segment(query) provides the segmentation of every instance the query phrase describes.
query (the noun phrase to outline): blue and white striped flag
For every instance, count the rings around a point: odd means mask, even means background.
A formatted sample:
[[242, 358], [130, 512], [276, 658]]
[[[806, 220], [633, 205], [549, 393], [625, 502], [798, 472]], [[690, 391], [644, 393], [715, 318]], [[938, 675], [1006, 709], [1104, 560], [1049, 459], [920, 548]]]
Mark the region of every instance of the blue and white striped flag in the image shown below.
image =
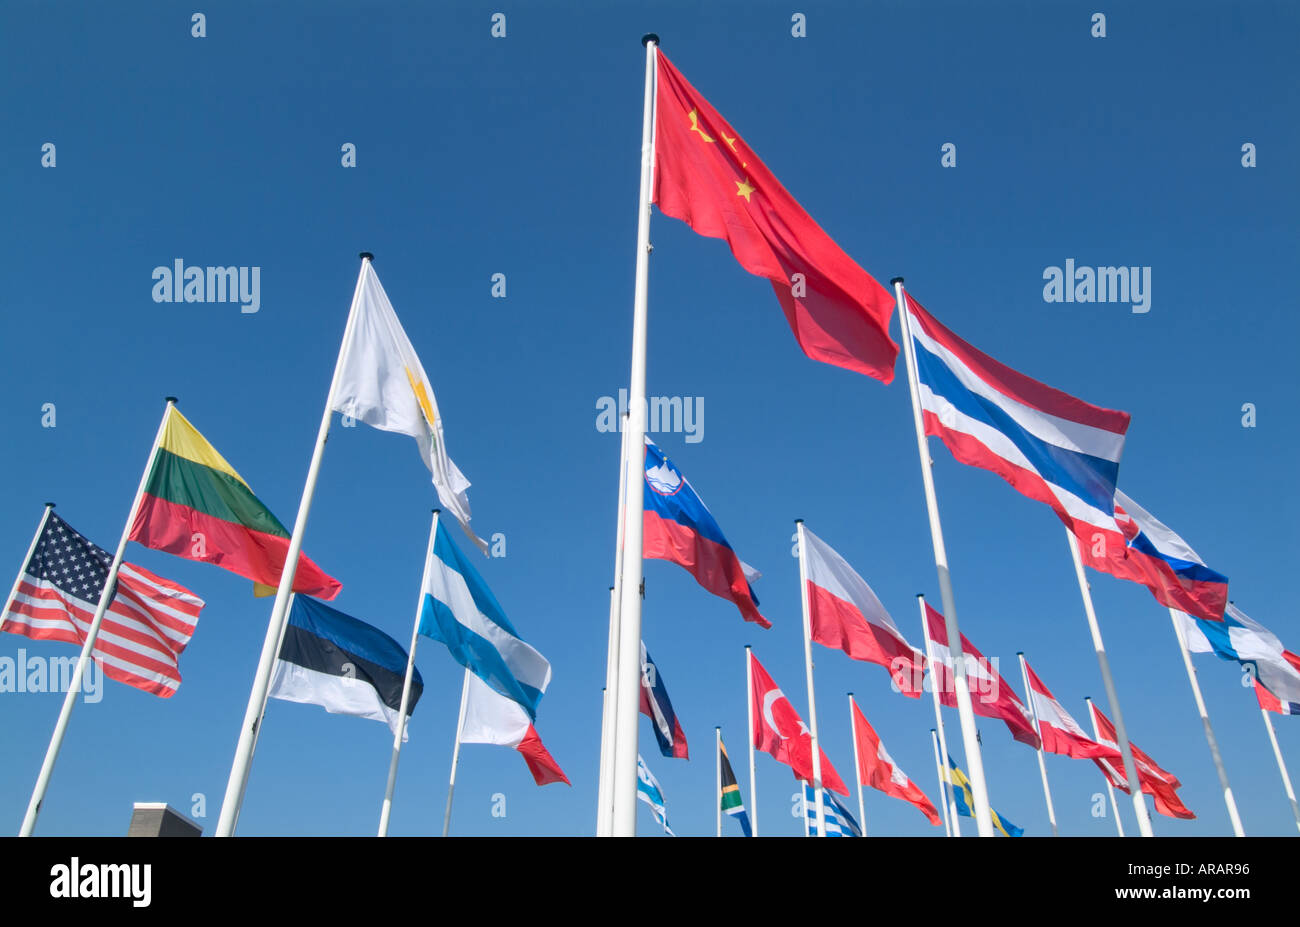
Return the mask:
[[551, 665], [539, 652], [520, 638], [492, 593], [475, 568], [462, 554], [439, 517], [434, 540], [424, 572], [419, 632], [445, 644], [456, 661], [482, 679], [490, 688], [519, 704], [535, 722], [538, 704], [551, 678]]
[[645, 765], [642, 757], [638, 753], [637, 776], [638, 774], [637, 795], [638, 799], [648, 804], [655, 818], [669, 836], [676, 836], [669, 826], [666, 817], [666, 805], [658, 783]]
[[[862, 837], [862, 832], [860, 826], [844, 806], [827, 790], [823, 788], [823, 812], [825, 820], [825, 837]], [[804, 782], [804, 789], [806, 820], [806, 833], [817, 835], [817, 813], [815, 792], [811, 784]]]

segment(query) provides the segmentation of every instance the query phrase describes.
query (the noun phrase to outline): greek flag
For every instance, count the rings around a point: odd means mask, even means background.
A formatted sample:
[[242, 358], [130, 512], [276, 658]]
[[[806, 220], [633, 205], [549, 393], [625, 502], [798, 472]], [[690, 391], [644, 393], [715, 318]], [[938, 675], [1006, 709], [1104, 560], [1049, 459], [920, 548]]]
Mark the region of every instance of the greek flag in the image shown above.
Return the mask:
[[644, 763], [642, 758], [638, 753], [637, 773], [638, 777], [637, 794], [638, 799], [648, 804], [655, 818], [669, 836], [676, 836], [669, 826], [666, 817], [666, 806], [659, 785]]
[[[825, 820], [825, 837], [862, 837], [862, 832], [860, 826], [844, 806], [827, 790], [823, 788], [823, 812]], [[804, 782], [805, 832], [809, 835], [817, 835], [817, 813], [815, 792], [812, 785]]]

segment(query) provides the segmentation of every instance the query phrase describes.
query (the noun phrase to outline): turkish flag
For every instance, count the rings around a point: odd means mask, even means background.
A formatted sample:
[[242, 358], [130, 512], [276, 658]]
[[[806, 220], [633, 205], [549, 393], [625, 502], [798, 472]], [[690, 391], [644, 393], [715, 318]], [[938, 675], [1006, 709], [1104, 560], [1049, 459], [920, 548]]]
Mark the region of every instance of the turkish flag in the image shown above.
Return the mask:
[[[796, 778], [810, 783], [814, 782], [811, 733], [789, 701], [751, 652], [753, 740], [755, 746], [791, 768]], [[824, 751], [820, 751], [821, 782], [824, 787], [848, 797], [848, 790], [830, 762]]]
[[663, 213], [686, 222], [698, 234], [727, 240], [735, 258], [750, 273], [770, 279], [797, 341], [808, 357], [891, 382], [898, 348], [887, 332], [895, 298], [841, 250], [767, 169], [741, 137], [685, 79], [660, 51], [657, 55], [655, 154], [653, 201]]

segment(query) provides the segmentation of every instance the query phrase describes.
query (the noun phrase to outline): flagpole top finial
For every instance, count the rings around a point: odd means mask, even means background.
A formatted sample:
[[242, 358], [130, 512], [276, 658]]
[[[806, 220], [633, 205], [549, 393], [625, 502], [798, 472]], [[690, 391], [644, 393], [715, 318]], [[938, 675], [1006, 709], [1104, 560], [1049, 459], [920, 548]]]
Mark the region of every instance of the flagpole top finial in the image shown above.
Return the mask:
[[923, 599], [924, 597], [924, 593], [917, 593], [915, 594], [918, 599]]
[[359, 258], [363, 260], [368, 260], [372, 262], [374, 261], [374, 257], [373, 253], [367, 251], [363, 251], [359, 253]]
[[1024, 656], [1024, 652], [1022, 651], [1018, 651], [1016, 655], [1019, 657], [1023, 658]]
[[890, 279], [891, 286], [902, 284], [904, 283], [904, 279], [901, 275]]
[[746, 650], [750, 650], [751, 649], [751, 645], [747, 643], [747, 644], [743, 645]]
[[643, 46], [647, 46], [651, 43], [653, 43], [657, 46], [661, 43], [658, 35], [654, 33], [648, 33], [643, 35], [641, 41]]
[[165, 396], [165, 402], [169, 404], [177, 404], [179, 401], [177, 397], [173, 396]]
[[431, 514], [436, 515], [440, 513], [440, 508], [434, 508], [431, 510]]
[[46, 508], [51, 508], [51, 509], [55, 507], [56, 503], [51, 501], [49, 501], [45, 503]]
[[855, 694], [851, 691], [850, 691], [846, 694], [850, 697], [851, 697]]
[[801, 524], [805, 521], [801, 518], [797, 518], [793, 521], [796, 525]]

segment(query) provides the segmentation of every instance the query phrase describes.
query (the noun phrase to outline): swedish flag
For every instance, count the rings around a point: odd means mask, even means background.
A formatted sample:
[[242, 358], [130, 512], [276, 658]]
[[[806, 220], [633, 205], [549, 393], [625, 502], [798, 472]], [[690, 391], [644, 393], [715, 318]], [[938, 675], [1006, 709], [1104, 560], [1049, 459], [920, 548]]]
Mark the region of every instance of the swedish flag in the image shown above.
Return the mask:
[[[965, 774], [949, 756], [947, 778], [953, 789], [953, 797], [957, 813], [963, 816], [974, 818], [974, 803], [969, 781]], [[994, 810], [990, 808], [994, 828], [1004, 836], [1013, 837], [1023, 836], [1023, 829], [1005, 820]]]

